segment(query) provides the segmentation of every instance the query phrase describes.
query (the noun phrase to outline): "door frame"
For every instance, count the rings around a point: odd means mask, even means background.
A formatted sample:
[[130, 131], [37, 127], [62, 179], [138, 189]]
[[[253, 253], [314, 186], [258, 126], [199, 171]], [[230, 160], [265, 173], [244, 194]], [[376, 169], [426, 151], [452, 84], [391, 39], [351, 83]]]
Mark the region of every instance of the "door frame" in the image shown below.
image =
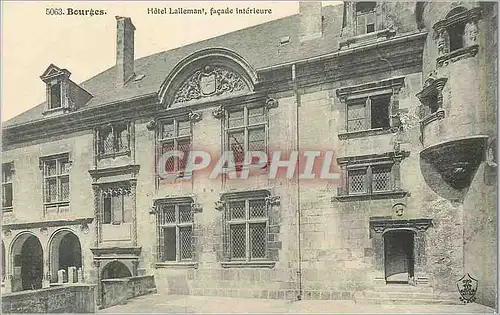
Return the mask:
[[[391, 283], [392, 284], [410, 284], [415, 276], [415, 238], [417, 231], [411, 228], [388, 228], [382, 233], [383, 241], [383, 255], [384, 267], [383, 265], [384, 271], [384, 279], [387, 284]], [[387, 234], [396, 234], [399, 233], [403, 233], [411, 236], [411, 248], [407, 251], [408, 273], [408, 281], [387, 281], [387, 266], [388, 264], [386, 242], [387, 244]]]

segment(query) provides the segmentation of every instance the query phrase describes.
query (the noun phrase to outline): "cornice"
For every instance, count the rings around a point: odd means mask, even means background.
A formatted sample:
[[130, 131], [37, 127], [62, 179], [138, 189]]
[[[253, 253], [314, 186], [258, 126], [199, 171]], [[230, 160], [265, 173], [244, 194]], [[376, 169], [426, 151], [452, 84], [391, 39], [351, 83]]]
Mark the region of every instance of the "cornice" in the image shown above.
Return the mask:
[[32, 229], [42, 228], [55, 227], [67, 226], [78, 225], [86, 225], [92, 223], [93, 218], [77, 218], [79, 219], [59, 220], [45, 221], [31, 222], [21, 223], [3, 224], [1, 228], [5, 231], [17, 230]]

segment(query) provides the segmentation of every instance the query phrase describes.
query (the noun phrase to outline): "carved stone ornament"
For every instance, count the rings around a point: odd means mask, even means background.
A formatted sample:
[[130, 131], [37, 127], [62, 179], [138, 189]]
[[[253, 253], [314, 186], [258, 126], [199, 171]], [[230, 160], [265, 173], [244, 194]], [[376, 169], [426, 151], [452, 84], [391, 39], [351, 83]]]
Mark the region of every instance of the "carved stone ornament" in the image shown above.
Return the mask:
[[208, 65], [197, 71], [184, 82], [174, 96], [173, 104], [186, 102], [211, 96], [217, 96], [239, 92], [249, 90], [248, 86], [240, 75], [227, 68], [219, 66], [215, 67]]
[[278, 102], [277, 100], [272, 98], [268, 98], [266, 101], [266, 107], [269, 111], [269, 109], [277, 108], [278, 106]]
[[89, 230], [89, 228], [88, 224], [84, 222], [85, 223], [82, 223], [80, 227], [81, 231], [85, 234], [88, 234]]
[[152, 120], [148, 122], [146, 126], [147, 130], [152, 131], [156, 129], [157, 123], [155, 120]]
[[198, 203], [195, 202], [191, 203], [191, 211], [194, 212], [201, 212], [202, 210], [202, 206]]
[[132, 196], [132, 190], [130, 186], [117, 186], [113, 187], [110, 187], [102, 188], [102, 194], [104, 197], [111, 196], [125, 195]]
[[224, 108], [221, 106], [219, 106], [213, 110], [212, 113], [213, 116], [218, 119], [222, 118], [224, 115]]
[[48, 232], [48, 228], [46, 227], [41, 227], [40, 229], [40, 233], [43, 234], [47, 234]]
[[12, 232], [10, 231], [12, 230], [7, 229], [3, 231], [3, 232], [5, 236], [6, 237], [10, 237]]
[[267, 198], [266, 196], [266, 201], [269, 206], [279, 206], [280, 204], [280, 196], [268, 196]]
[[191, 112], [190, 111], [188, 115], [189, 119], [193, 122], [197, 122], [200, 121], [202, 117], [201, 113], [192, 111]]
[[402, 216], [405, 208], [405, 205], [402, 203], [395, 203], [392, 208], [394, 212], [398, 217]]
[[218, 211], [222, 211], [224, 208], [224, 202], [219, 200], [220, 201], [216, 201], [214, 204], [214, 208]]

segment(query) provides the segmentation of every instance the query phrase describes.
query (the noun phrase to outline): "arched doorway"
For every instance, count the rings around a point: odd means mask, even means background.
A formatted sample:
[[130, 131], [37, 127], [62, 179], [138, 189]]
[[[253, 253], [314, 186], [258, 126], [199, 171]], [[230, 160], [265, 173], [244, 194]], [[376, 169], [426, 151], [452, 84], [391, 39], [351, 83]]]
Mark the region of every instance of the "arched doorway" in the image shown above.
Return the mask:
[[409, 283], [414, 276], [414, 232], [411, 230], [392, 230], [384, 233], [384, 247], [385, 269], [385, 277], [387, 283]]
[[127, 266], [125, 266], [122, 262], [116, 261], [115, 261], [108, 263], [103, 269], [102, 274], [102, 278], [100, 279], [111, 279], [120, 278], [131, 277], [132, 275]]
[[43, 250], [39, 239], [35, 236], [29, 233], [23, 233], [14, 240], [11, 252], [13, 270], [12, 287], [12, 291], [30, 290], [41, 289], [42, 287], [43, 271]]
[[[73, 269], [76, 273], [82, 266], [82, 258], [81, 245], [79, 239], [72, 231], [65, 230], [55, 232], [55, 233], [51, 239], [50, 246], [50, 260], [51, 282], [68, 282], [69, 277], [68, 274]], [[64, 279], [58, 279], [58, 270], [65, 270], [65, 275]], [[77, 282], [77, 274], [72, 274], [73, 282]], [[74, 269], [70, 268], [74, 266]]]

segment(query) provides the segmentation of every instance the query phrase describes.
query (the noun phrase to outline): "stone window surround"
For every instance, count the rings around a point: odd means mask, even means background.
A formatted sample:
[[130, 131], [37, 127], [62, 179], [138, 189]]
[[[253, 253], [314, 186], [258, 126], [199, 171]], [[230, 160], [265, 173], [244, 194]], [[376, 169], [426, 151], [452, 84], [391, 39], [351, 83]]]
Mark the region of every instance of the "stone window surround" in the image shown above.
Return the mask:
[[[481, 7], [476, 7], [469, 10], [465, 10], [438, 22], [433, 26], [434, 32], [434, 38], [436, 42], [437, 52], [438, 56], [436, 60], [436, 69], [462, 59], [475, 56], [479, 50], [477, 38], [478, 28], [478, 22], [481, 17], [482, 11]], [[463, 47], [459, 49], [449, 52], [449, 38], [448, 29], [460, 23], [464, 23], [465, 25], [463, 41]]]
[[[39, 160], [39, 168], [42, 174], [42, 188], [44, 207], [44, 215], [46, 215], [46, 211], [47, 207], [51, 206], [55, 206], [57, 209], [57, 213], [59, 213], [59, 208], [64, 207], [69, 207], [70, 201], [69, 199], [64, 201], [48, 202], [45, 201], [46, 196], [45, 183], [45, 166], [47, 161], [52, 160], [57, 160], [66, 159], [69, 166], [67, 175], [70, 181], [71, 177], [70, 178], [71, 167], [73, 163], [70, 156], [70, 152], [64, 152], [40, 157]], [[70, 194], [71, 190], [71, 183], [69, 181], [69, 186]]]
[[[111, 122], [105, 125], [98, 127], [94, 129], [95, 147], [94, 153], [97, 160], [108, 158], [115, 158], [121, 156], [131, 156], [131, 147], [134, 142], [134, 124], [128, 121], [114, 121], [116, 122]], [[99, 148], [101, 140], [100, 130], [105, 127], [111, 127], [111, 133], [113, 133], [113, 137], [115, 137], [114, 132], [114, 128], [120, 125], [125, 125], [127, 130], [127, 150], [121, 150], [115, 151], [108, 153], [101, 153]], [[113, 139], [114, 143], [116, 139]]]
[[[202, 207], [196, 202], [194, 196], [181, 196], [177, 197], [168, 197], [155, 199], [150, 214], [155, 214], [155, 218], [156, 226], [158, 223], [158, 212], [159, 204], [190, 204], [193, 217], [193, 222], [191, 226], [193, 227], [193, 238], [195, 229], [194, 214], [202, 211]], [[191, 268], [198, 269], [199, 264], [196, 260], [197, 255], [195, 250], [192, 251], [192, 260], [172, 261], [160, 261], [158, 257], [160, 253], [161, 247], [160, 249], [159, 235], [157, 230], [157, 237], [156, 244], [157, 252], [155, 256], [156, 260], [154, 264], [154, 268], [190, 269]], [[194, 237], [193, 239], [192, 244], [194, 248], [194, 244]]]
[[[445, 110], [442, 108], [443, 104], [443, 97], [442, 92], [445, 85], [447, 81], [447, 78], [436, 78], [434, 72], [429, 75], [429, 76], [425, 82], [423, 89], [415, 95], [425, 107], [430, 109], [430, 113], [421, 118], [420, 125], [421, 133], [423, 133], [423, 128], [430, 123], [434, 121], [443, 119], [445, 116]], [[434, 112], [432, 112], [432, 107], [436, 108]]]
[[[344, 140], [352, 138], [388, 133], [392, 133], [393, 129], [397, 129], [399, 126], [399, 121], [397, 117], [399, 113], [399, 93], [404, 84], [405, 76], [393, 78], [341, 88], [336, 90], [337, 97], [343, 105], [344, 109], [342, 119], [344, 122], [338, 135], [340, 140]], [[350, 100], [384, 94], [391, 94], [391, 103], [389, 107], [389, 115], [390, 129], [379, 128], [362, 130], [350, 132], [347, 131], [347, 111], [348, 101]]]
[[[409, 195], [409, 193], [401, 188], [400, 171], [401, 160], [410, 155], [408, 151], [400, 151], [398, 152], [390, 152], [383, 154], [374, 154], [357, 156], [343, 157], [337, 159], [337, 162], [341, 170], [341, 184], [337, 191], [337, 196], [333, 197], [331, 201], [345, 201], [366, 200], [377, 199], [402, 198]], [[376, 165], [391, 165], [392, 181], [392, 191], [373, 192], [350, 194], [346, 191], [347, 183], [348, 170], [353, 169], [357, 169], [365, 167], [375, 166]]]
[[[263, 259], [239, 260], [231, 260], [229, 257], [228, 248], [229, 239], [226, 215], [227, 217], [227, 208], [226, 206], [228, 201], [237, 200], [244, 200], [248, 198], [252, 198], [261, 197], [265, 198], [268, 211], [267, 220], [267, 233], [270, 234], [269, 217], [269, 213], [273, 206], [280, 206], [280, 196], [273, 196], [271, 189], [258, 189], [256, 190], [234, 191], [230, 191], [222, 193], [221, 194], [220, 200], [215, 203], [215, 209], [223, 212], [224, 232], [224, 241], [223, 248], [225, 260], [221, 262], [221, 267], [226, 268], [274, 268], [276, 261], [267, 257]], [[268, 235], [267, 244], [267, 251], [269, 256], [269, 245], [271, 242], [275, 242], [278, 240], [270, 241], [269, 236]]]
[[[4, 181], [4, 175], [2, 174], [2, 186], [6, 185], [10, 185], [11, 187], [11, 192], [12, 204], [9, 206], [3, 207], [2, 205], [2, 212], [9, 212], [13, 211], [13, 194], [14, 196], [13, 188], [13, 184], [12, 179], [9, 181]], [[2, 173], [8, 168], [9, 176], [11, 176], [11, 177], [15, 174], [14, 161], [9, 161], [11, 162], [6, 162], [2, 163]]]
[[[212, 112], [212, 116], [217, 119], [222, 119], [222, 131], [221, 136], [222, 150], [225, 151], [229, 144], [227, 135], [229, 130], [228, 125], [229, 122], [227, 109], [241, 107], [249, 108], [256, 107], [260, 107], [259, 105], [261, 102], [264, 109], [266, 118], [265, 125], [265, 139], [266, 143], [265, 148], [266, 152], [268, 152], [269, 138], [269, 112], [270, 110], [278, 107], [279, 102], [275, 99], [268, 96], [264, 99], [259, 98], [259, 99], [247, 101], [242, 99], [242, 102], [233, 102], [216, 107]], [[248, 168], [250, 166], [243, 163], [242, 169]], [[245, 123], [241, 128], [248, 128], [248, 124]]]
[[[123, 165], [125, 166], [112, 167], [101, 169], [92, 169], [88, 171], [91, 176], [93, 181], [92, 185], [93, 195], [93, 199], [94, 215], [96, 222], [94, 225], [95, 231], [94, 247], [100, 247], [101, 238], [101, 225], [100, 221], [101, 211], [101, 185], [104, 185], [119, 182], [128, 182], [131, 190], [132, 204], [133, 207], [132, 212], [132, 245], [137, 246], [137, 231], [136, 208], [136, 190], [137, 182], [136, 177], [139, 171], [140, 167], [139, 165]], [[122, 177], [122, 180], [109, 181], [109, 177]]]
[[[62, 113], [66, 112], [70, 110], [70, 106], [68, 97], [69, 93], [69, 81], [70, 72], [64, 69], [53, 72], [49, 72], [47, 76], [41, 77], [42, 81], [46, 84], [46, 105], [44, 110], [43, 115], [55, 113]], [[51, 97], [51, 88], [55, 85], [60, 85], [60, 106], [52, 109], [51, 102], [52, 102]]]

